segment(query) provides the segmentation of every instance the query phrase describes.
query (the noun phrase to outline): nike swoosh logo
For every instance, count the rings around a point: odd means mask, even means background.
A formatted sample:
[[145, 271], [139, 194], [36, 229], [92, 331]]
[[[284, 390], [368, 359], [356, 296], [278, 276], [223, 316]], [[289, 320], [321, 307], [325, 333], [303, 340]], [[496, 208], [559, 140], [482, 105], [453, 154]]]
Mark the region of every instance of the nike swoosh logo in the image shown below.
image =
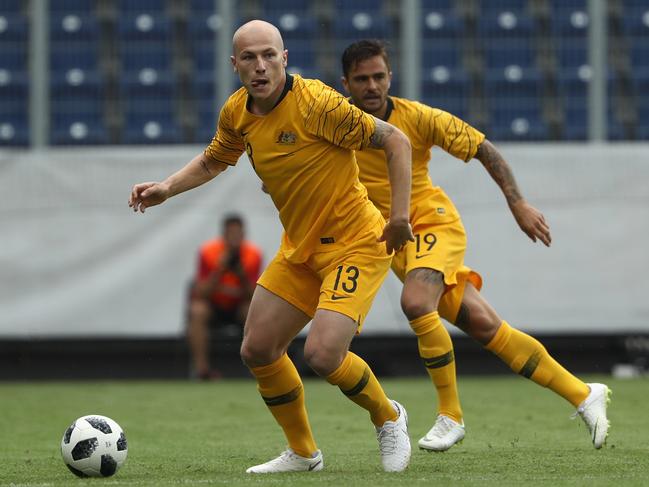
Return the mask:
[[338, 300], [346, 299], [350, 297], [351, 296], [346, 296], [333, 294], [332, 295], [331, 299], [335, 301]]
[[322, 460], [319, 460], [319, 461], [309, 466], [308, 471], [312, 471], [313, 470], [319, 465], [322, 463]]
[[431, 255], [433, 254], [429, 253], [427, 254], [415, 255], [415, 258], [418, 259]]

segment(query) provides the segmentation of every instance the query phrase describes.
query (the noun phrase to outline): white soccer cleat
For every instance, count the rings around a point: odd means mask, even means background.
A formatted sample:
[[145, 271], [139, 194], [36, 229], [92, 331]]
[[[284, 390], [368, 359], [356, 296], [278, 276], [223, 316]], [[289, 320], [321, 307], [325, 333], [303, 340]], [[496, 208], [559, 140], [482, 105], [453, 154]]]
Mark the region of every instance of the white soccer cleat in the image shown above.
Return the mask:
[[391, 400], [393, 406], [398, 414], [397, 421], [386, 421], [381, 428], [376, 427], [376, 431], [381, 457], [383, 467], [386, 472], [400, 472], [406, 469], [409, 463], [411, 452], [411, 447], [407, 429], [407, 414], [405, 408], [396, 401]]
[[572, 416], [574, 417], [578, 414], [582, 418], [590, 433], [593, 445], [596, 449], [600, 449], [605, 443], [608, 435], [609, 423], [606, 413], [607, 406], [610, 402], [611, 391], [605, 384], [595, 383], [589, 383], [590, 393], [584, 401], [578, 407], [576, 413]]
[[439, 414], [434, 425], [425, 436], [420, 439], [418, 444], [421, 449], [432, 451], [446, 451], [456, 444], [462, 441], [465, 436], [465, 428], [463, 423], [459, 423], [447, 416]]
[[318, 450], [313, 458], [308, 458], [297, 455], [293, 450], [289, 448], [278, 457], [265, 463], [248, 468], [245, 473], [257, 473], [261, 474], [270, 473], [294, 472], [307, 471], [319, 471], [324, 468], [322, 452]]

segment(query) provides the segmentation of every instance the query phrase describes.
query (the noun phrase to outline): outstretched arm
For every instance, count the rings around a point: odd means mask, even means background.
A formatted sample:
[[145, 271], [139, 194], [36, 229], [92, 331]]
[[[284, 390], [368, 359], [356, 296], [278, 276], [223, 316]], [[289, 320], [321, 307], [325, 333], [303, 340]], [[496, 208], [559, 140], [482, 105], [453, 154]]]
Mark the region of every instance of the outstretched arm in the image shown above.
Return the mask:
[[551, 243], [550, 229], [546, 222], [542, 213], [534, 207], [527, 203], [521, 194], [511, 169], [498, 150], [491, 142], [485, 139], [478, 148], [475, 157], [480, 161], [504, 194], [510, 209], [521, 230], [534, 242], [539, 238], [548, 248]]
[[391, 254], [393, 250], [399, 250], [408, 240], [415, 241], [409, 221], [410, 196], [411, 188], [411, 148], [410, 141], [399, 129], [388, 123], [375, 118], [375, 131], [371, 137], [369, 147], [384, 149], [388, 166], [388, 173], [391, 189], [391, 205], [390, 218], [379, 241], [385, 241], [388, 254]]
[[224, 163], [214, 161], [201, 153], [195, 157], [184, 167], [161, 182], [149, 182], [137, 184], [133, 187], [129, 199], [129, 205], [135, 212], [139, 211], [144, 213], [146, 208], [160, 204], [169, 198], [183, 192], [194, 188], [207, 182], [215, 177], [226, 169], [228, 165]]

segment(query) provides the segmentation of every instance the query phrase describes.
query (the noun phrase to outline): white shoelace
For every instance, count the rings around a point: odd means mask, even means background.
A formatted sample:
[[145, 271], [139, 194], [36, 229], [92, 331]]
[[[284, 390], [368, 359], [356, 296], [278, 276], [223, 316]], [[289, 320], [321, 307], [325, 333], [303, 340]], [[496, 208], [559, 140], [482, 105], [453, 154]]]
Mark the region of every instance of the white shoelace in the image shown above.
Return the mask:
[[379, 445], [381, 454], [393, 454], [396, 450], [397, 442], [395, 430], [396, 426], [396, 423], [387, 424], [387, 423], [379, 430], [378, 435]]

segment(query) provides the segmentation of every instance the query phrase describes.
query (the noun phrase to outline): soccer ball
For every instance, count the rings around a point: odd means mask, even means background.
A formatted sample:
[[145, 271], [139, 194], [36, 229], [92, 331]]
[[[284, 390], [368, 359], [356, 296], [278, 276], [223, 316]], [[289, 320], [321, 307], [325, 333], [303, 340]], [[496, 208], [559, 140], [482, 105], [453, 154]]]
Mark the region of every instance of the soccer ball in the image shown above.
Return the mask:
[[61, 441], [61, 452], [64, 462], [71, 472], [80, 477], [106, 477], [114, 475], [124, 462], [127, 455], [127, 440], [121, 427], [113, 420], [107, 417], [99, 415], [87, 415], [78, 419], [67, 428]]

